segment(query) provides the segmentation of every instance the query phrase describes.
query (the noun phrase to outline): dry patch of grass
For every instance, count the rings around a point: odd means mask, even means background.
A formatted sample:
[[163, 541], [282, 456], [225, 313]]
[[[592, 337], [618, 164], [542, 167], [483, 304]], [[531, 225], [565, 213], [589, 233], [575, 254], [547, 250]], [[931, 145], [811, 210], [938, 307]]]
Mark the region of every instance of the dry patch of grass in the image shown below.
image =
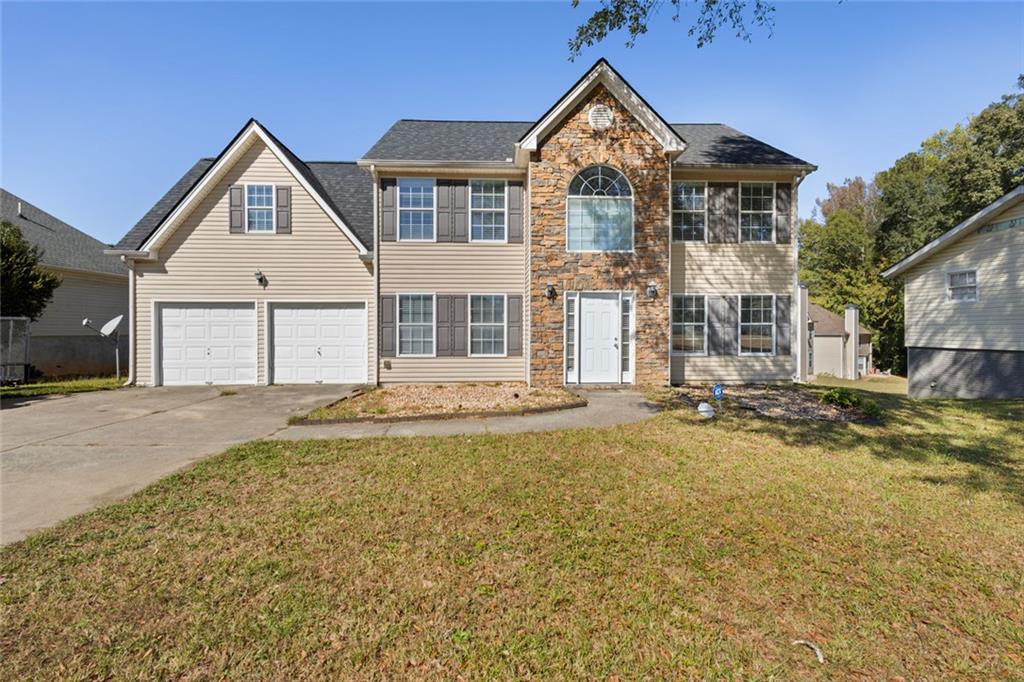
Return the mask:
[[426, 415], [449, 415], [511, 412], [539, 408], [552, 408], [581, 402], [579, 397], [562, 388], [543, 389], [539, 388], [530, 389], [524, 382], [504, 382], [500, 383], [420, 384], [407, 384], [374, 389], [327, 406], [315, 409], [303, 419], [309, 420], [360, 419], [411, 417]]
[[0, 386], [0, 398], [30, 397], [47, 395], [68, 394], [122, 388], [124, 379], [119, 380], [113, 377], [93, 377], [72, 379], [46, 381], [10, 386]]
[[[0, 551], [0, 678], [307, 678], [728, 679], [1019, 679], [1024, 654], [1024, 402], [913, 401], [892, 397], [885, 425], [770, 420], [739, 412], [703, 422], [690, 409], [669, 411], [643, 423], [613, 428], [502, 436], [249, 443], [162, 481], [125, 501], [90, 513]], [[798, 638], [821, 645], [827, 662], [820, 665]]]
[[818, 375], [815, 379], [813, 385], [850, 388], [875, 393], [882, 393], [903, 396], [907, 396], [907, 381], [906, 377], [878, 375], [871, 375], [855, 380], [844, 379], [826, 375]]

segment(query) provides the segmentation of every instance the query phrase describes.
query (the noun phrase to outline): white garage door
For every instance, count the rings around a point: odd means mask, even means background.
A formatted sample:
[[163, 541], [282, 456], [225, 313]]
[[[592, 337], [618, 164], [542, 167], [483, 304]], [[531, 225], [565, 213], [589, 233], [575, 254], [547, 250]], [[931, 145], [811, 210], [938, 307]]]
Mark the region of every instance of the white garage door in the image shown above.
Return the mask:
[[313, 303], [309, 304], [277, 304], [272, 307], [273, 325], [273, 371], [274, 383], [365, 383], [367, 372], [366, 347], [366, 312], [364, 304], [334, 304]]
[[242, 384], [254, 384], [256, 380], [256, 315], [254, 305], [250, 304], [161, 304], [160, 309], [161, 376], [163, 385]]

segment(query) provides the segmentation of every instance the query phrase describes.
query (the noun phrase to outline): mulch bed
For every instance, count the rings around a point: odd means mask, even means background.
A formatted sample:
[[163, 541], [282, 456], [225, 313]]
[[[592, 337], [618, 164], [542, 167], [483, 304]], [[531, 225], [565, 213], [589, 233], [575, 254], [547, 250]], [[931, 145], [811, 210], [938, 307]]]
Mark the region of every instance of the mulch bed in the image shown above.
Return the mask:
[[[791, 420], [809, 420], [847, 422], [867, 421], [867, 417], [860, 410], [842, 408], [820, 402], [819, 397], [811, 392], [788, 386], [752, 385], [725, 386], [724, 404], [726, 408], [735, 407], [774, 419]], [[690, 406], [696, 409], [700, 402], [707, 402], [719, 409], [711, 394], [711, 386], [695, 385], [675, 386], [667, 402], [669, 407]]]
[[303, 418], [293, 419], [292, 423], [309, 425], [339, 423], [375, 422], [383, 423], [533, 414], [587, 406], [587, 400], [564, 389], [531, 389], [519, 382], [500, 383], [428, 384], [410, 384], [360, 391], [331, 405], [314, 410]]

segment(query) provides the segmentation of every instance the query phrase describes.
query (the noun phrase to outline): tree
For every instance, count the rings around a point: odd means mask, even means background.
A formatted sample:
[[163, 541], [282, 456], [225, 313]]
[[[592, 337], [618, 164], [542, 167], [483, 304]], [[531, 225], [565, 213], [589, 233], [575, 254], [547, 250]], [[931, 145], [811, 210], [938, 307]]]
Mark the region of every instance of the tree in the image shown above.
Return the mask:
[[52, 298], [54, 292], [61, 282], [59, 277], [40, 268], [39, 263], [43, 253], [39, 247], [29, 244], [24, 238], [19, 228], [9, 221], [5, 220], [0, 223], [0, 315], [9, 316], [28, 317], [34, 321], [39, 317]]
[[[698, 49], [714, 40], [719, 29], [728, 26], [738, 38], [750, 42], [752, 28], [766, 28], [771, 36], [774, 25], [774, 5], [764, 0], [667, 0], [673, 9], [672, 20], [678, 22], [683, 11], [683, 5], [693, 5], [696, 13], [687, 34], [695, 39]], [[584, 49], [604, 40], [610, 33], [624, 29], [628, 32], [626, 46], [632, 48], [639, 37], [648, 31], [648, 23], [659, 10], [666, 4], [665, 0], [601, 0], [601, 7], [577, 28], [576, 36], [569, 41], [570, 61], [580, 56]], [[571, 0], [574, 8], [580, 6], [580, 0]]]

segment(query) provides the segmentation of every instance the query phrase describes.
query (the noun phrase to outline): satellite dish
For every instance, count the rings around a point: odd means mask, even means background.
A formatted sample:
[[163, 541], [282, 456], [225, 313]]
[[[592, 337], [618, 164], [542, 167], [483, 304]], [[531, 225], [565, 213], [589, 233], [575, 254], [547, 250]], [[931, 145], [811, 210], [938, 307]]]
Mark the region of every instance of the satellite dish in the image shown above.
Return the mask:
[[105, 336], [110, 336], [117, 328], [123, 319], [123, 315], [118, 315], [109, 321], [101, 328], [100, 333]]

